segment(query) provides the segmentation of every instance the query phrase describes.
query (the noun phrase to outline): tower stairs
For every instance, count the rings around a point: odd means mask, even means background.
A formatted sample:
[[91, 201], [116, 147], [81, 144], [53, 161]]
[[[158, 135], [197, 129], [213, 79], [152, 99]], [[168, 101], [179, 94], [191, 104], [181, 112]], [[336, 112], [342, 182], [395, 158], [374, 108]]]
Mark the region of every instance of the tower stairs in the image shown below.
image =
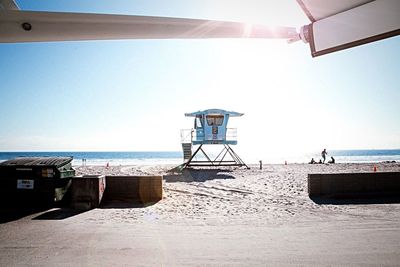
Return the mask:
[[185, 162], [190, 159], [191, 159], [192, 155], [192, 143], [182, 143], [183, 154], [184, 160]]

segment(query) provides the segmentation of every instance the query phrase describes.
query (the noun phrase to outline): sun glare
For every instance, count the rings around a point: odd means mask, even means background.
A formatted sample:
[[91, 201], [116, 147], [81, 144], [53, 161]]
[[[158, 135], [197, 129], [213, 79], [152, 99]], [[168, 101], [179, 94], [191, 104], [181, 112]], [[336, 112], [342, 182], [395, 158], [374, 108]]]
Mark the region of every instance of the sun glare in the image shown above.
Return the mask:
[[[292, 142], [293, 128], [301, 127], [299, 117], [304, 115], [301, 106], [301, 96], [297, 93], [298, 86], [295, 81], [290, 59], [287, 49], [282, 45], [282, 41], [271, 41], [265, 42], [258, 40], [247, 40], [232, 42], [227, 40], [220, 43], [222, 48], [218, 58], [217, 78], [210, 83], [209, 95], [214, 95], [203, 105], [212, 107], [222, 104], [217, 99], [224, 99], [225, 108], [245, 113], [245, 118], [240, 120], [232, 120], [232, 125], [239, 125], [240, 138], [239, 142], [251, 150], [267, 150], [273, 153], [285, 150], [282, 146], [283, 140], [287, 140], [287, 148], [295, 150], [300, 149], [301, 143]], [[306, 139], [299, 130], [296, 134], [298, 138]], [[248, 154], [258, 154], [253, 151]]]

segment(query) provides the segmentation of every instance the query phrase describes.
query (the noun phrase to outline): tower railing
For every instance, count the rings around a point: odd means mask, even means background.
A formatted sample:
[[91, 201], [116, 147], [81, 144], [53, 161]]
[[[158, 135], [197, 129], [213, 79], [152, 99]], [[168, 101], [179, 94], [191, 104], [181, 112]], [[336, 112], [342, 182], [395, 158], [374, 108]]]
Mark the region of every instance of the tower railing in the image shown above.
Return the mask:
[[[199, 141], [204, 140], [205, 137], [204, 134], [201, 136], [197, 136], [196, 131], [195, 129], [182, 129], [180, 135], [181, 133], [181, 143], [192, 143], [193, 140]], [[225, 139], [227, 141], [237, 141], [237, 128], [227, 128]]]
[[181, 136], [181, 143], [191, 143], [193, 139], [193, 136], [195, 133], [194, 129], [182, 129], [180, 134]]
[[229, 141], [237, 141], [237, 128], [227, 128], [226, 136], [226, 140]]

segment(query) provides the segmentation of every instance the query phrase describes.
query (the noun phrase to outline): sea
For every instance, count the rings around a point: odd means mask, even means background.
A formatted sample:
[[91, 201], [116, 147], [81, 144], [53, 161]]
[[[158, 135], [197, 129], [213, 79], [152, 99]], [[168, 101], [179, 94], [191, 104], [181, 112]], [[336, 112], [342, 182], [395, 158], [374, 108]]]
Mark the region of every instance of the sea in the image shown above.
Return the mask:
[[[73, 157], [72, 165], [77, 166], [82, 165], [85, 159], [86, 165], [130, 165], [148, 165], [167, 164], [178, 165], [183, 163], [183, 154], [181, 151], [163, 152], [133, 152], [123, 152], [0, 152], [0, 162], [19, 157]], [[377, 150], [328, 150], [327, 162], [332, 155], [335, 159], [336, 163], [362, 163], [385, 162], [400, 162], [400, 149], [381, 149]], [[247, 158], [242, 156], [242, 159], [249, 164], [257, 164], [261, 159], [265, 165], [269, 163], [276, 164], [283, 164], [285, 161], [289, 163], [308, 163], [313, 158], [318, 161], [321, 157], [320, 152], [311, 152], [300, 156], [292, 157], [276, 157], [270, 156], [263, 159]]]

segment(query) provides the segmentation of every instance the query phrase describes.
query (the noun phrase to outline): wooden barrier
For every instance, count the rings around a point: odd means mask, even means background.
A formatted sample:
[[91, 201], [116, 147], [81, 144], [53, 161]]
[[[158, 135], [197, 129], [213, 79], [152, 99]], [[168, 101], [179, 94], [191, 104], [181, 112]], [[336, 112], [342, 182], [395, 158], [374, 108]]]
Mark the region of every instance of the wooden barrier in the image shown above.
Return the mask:
[[308, 174], [308, 193], [310, 197], [329, 196], [348, 196], [364, 194], [377, 195], [400, 195], [400, 172], [375, 172], [371, 173], [345, 173], [323, 174]]
[[106, 187], [106, 180], [104, 175], [86, 175], [84, 176], [77, 176], [72, 179], [71, 198], [71, 204], [72, 208], [77, 209], [81, 209], [86, 210], [98, 207], [103, 197], [104, 192]]
[[109, 201], [116, 200], [123, 200], [138, 201], [144, 204], [156, 202], [162, 199], [162, 176], [106, 176], [107, 188], [105, 192], [105, 200]]

